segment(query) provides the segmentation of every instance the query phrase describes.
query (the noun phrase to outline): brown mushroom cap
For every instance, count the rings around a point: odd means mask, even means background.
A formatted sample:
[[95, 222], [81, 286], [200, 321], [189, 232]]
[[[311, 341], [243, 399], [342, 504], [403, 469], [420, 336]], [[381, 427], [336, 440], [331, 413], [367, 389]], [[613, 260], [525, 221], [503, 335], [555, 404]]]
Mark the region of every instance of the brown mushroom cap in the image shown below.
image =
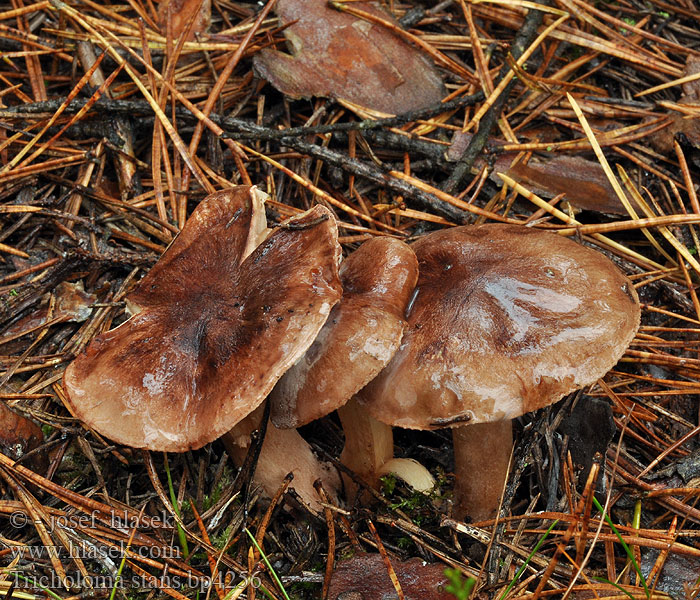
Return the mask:
[[408, 327], [399, 350], [383, 372], [360, 393], [374, 418], [392, 425], [410, 428], [432, 428], [510, 419], [554, 402], [570, 392], [595, 381], [613, 367], [634, 336], [640, 321], [638, 298], [629, 280], [605, 256], [557, 235], [517, 226], [493, 224], [453, 228], [426, 235], [413, 245], [419, 262], [418, 294], [408, 318]]
[[334, 307], [319, 335], [303, 357], [280, 379], [270, 396], [272, 421], [277, 427], [287, 428], [298, 427], [328, 414], [343, 405], [359, 390], [378, 374], [390, 360], [398, 347], [406, 324], [404, 314], [418, 276], [418, 264], [414, 253], [408, 245], [392, 238], [378, 237], [365, 242], [341, 264], [340, 274], [343, 290], [341, 301]]
[[288, 221], [290, 227], [279, 227], [254, 248], [265, 226], [260, 191], [242, 186], [208, 196], [196, 209], [185, 227], [127, 300], [136, 314], [117, 328], [97, 337], [67, 369], [63, 380], [71, 412], [89, 426], [122, 445], [166, 451], [196, 449], [220, 436], [261, 403], [283, 372], [309, 347], [341, 294], [337, 268], [340, 255], [335, 220], [327, 209], [318, 206]]

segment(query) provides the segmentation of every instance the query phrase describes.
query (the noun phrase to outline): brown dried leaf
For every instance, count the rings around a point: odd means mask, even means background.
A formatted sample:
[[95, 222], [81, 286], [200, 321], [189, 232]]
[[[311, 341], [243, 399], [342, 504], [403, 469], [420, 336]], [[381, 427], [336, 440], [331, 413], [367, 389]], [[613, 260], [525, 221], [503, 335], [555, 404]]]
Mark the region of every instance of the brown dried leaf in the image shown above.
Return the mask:
[[[627, 213], [609, 182], [600, 164], [579, 156], [553, 156], [542, 160], [533, 158], [526, 164], [521, 163], [511, 166], [515, 153], [500, 154], [496, 160], [491, 173], [491, 179], [500, 186], [503, 182], [497, 175], [498, 171], [504, 173], [536, 194], [550, 199], [560, 194], [566, 194], [564, 199], [576, 208], [611, 214], [627, 215]], [[472, 134], [458, 132], [454, 137], [453, 142], [448, 152], [448, 159], [457, 160], [471, 140]], [[484, 163], [477, 163], [477, 168], [482, 168]]]
[[[44, 441], [43, 433], [40, 427], [32, 421], [8, 408], [4, 403], [0, 401], [0, 451], [15, 460], [22, 458], [26, 453], [39, 447]], [[24, 465], [38, 472], [46, 471], [47, 463], [46, 454], [38, 453]]]
[[[328, 596], [329, 600], [354, 600], [395, 599], [397, 595], [382, 558], [379, 554], [369, 553], [357, 555], [340, 563], [332, 575]], [[445, 566], [439, 563], [427, 564], [416, 557], [405, 561], [392, 560], [392, 565], [399, 581], [406, 600], [454, 600], [454, 596], [442, 589], [449, 582], [444, 574]]]
[[[530, 160], [527, 164], [519, 163], [510, 168], [510, 158], [504, 158], [505, 173], [538, 195], [550, 198], [560, 194], [566, 194], [565, 200], [577, 208], [611, 214], [626, 215], [627, 213], [609, 182], [600, 164], [579, 156], [558, 156], [545, 160]], [[498, 162], [494, 171], [498, 171]]]
[[[83, 322], [91, 315], [91, 305], [97, 301], [97, 295], [85, 292], [81, 282], [77, 283], [62, 282], [55, 288], [55, 305], [51, 314], [52, 319], [61, 319], [65, 321]], [[48, 304], [49, 296], [47, 295], [41, 306], [34, 312], [9, 326], [5, 331], [3, 337], [7, 339], [20, 334], [24, 331], [29, 331], [39, 327], [46, 322], [49, 312]]]
[[[294, 98], [321, 96], [344, 99], [364, 107], [387, 113], [396, 114], [418, 109], [439, 102], [444, 95], [444, 87], [438, 71], [425, 55], [383, 27], [335, 10], [327, 6], [326, 0], [279, 0], [276, 10], [282, 25], [292, 24], [284, 30], [292, 55], [269, 49], [265, 49], [255, 56], [254, 65], [259, 74], [282, 92]], [[352, 5], [387, 20], [394, 19], [372, 4], [361, 2]]]
[[[652, 146], [661, 153], [673, 153], [673, 141], [679, 134], [685, 137], [686, 141], [696, 148], [700, 148], [700, 119], [672, 111], [670, 115], [672, 119], [670, 126], [657, 132], [649, 137]], [[695, 80], [682, 84], [683, 93], [679, 100], [680, 104], [700, 104], [700, 80]], [[689, 55], [683, 76], [697, 75], [700, 71], [700, 57]]]
[[164, 33], [167, 28], [168, 12], [172, 13], [172, 29], [174, 38], [179, 38], [185, 29], [190, 19], [194, 18], [194, 22], [187, 37], [187, 41], [194, 41], [197, 35], [206, 32], [210, 25], [211, 17], [211, 0], [163, 0], [158, 7], [158, 24]]
[[[687, 102], [700, 103], [700, 80], [696, 79], [682, 84], [683, 97]], [[693, 55], [689, 55], [687, 58], [684, 76], [697, 75], [700, 71], [700, 57]]]
[[[681, 556], [670, 553], [665, 559], [658, 579], [655, 583], [654, 588], [657, 593], [665, 593], [674, 598], [690, 598], [692, 590], [697, 590], [698, 580], [698, 573], [700, 573], [700, 562], [696, 556]], [[654, 549], [642, 549], [641, 569], [644, 574], [649, 573], [657, 560], [659, 552]]]

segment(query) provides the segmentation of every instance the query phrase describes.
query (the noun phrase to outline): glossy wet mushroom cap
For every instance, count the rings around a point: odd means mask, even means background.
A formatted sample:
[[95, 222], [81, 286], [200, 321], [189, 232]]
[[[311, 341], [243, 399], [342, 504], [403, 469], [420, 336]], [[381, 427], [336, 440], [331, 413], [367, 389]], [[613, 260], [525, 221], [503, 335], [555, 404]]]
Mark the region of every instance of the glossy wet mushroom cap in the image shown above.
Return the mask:
[[341, 293], [337, 270], [340, 255], [335, 220], [327, 209], [318, 206], [294, 218], [265, 237], [264, 195], [253, 187], [241, 186], [211, 195], [200, 203], [177, 238], [126, 300], [133, 316], [115, 329], [98, 336], [66, 370], [64, 384], [71, 412], [93, 429], [121, 444], [154, 450], [181, 451], [198, 448], [220, 436], [260, 404], [285, 370], [305, 351], [316, 336]]
[[361, 392], [368, 410], [380, 421], [409, 428], [453, 427], [455, 466], [454, 515], [481, 520], [495, 516], [508, 470], [512, 441], [511, 419], [560, 400], [563, 396], [602, 377], [623, 354], [639, 326], [640, 310], [637, 295], [630, 281], [605, 256], [555, 234], [515, 226], [492, 224], [454, 228], [426, 235], [414, 245], [420, 269], [416, 300], [408, 317], [409, 325], [398, 353], [382, 373]]
[[384, 371], [362, 391], [362, 399], [375, 418], [393, 425], [422, 429], [511, 419], [554, 402], [570, 392], [597, 380], [613, 367], [635, 335], [640, 317], [638, 298], [629, 280], [603, 255], [560, 236], [523, 227], [493, 224], [452, 228], [426, 235], [413, 245], [420, 267], [417, 298], [408, 317], [409, 325], [398, 353]]
[[404, 314], [418, 276], [418, 264], [413, 250], [401, 241], [386, 237], [378, 237], [365, 242], [344, 260], [340, 268], [340, 276], [344, 292], [340, 302], [336, 304], [320, 333], [303, 357], [280, 379], [269, 398], [272, 404], [271, 420], [278, 427], [289, 428], [301, 426], [330, 413], [346, 403], [351, 397], [378, 374], [390, 360], [399, 346], [406, 323]]

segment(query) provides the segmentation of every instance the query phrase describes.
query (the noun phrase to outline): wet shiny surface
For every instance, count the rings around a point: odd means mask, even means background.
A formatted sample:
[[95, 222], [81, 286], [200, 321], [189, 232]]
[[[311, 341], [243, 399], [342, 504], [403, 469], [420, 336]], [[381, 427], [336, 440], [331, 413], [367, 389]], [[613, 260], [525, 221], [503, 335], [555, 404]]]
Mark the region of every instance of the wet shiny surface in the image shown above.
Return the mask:
[[261, 403], [281, 374], [304, 352], [317, 334], [341, 293], [337, 267], [340, 251], [334, 218], [320, 205], [294, 219], [301, 228], [274, 230], [247, 258], [243, 257], [260, 237], [260, 212], [247, 188], [241, 187], [206, 198], [157, 264], [128, 298], [136, 314], [120, 326], [96, 338], [67, 369], [64, 380], [71, 411], [93, 428], [118, 443], [157, 450], [178, 451], [197, 448], [220, 436]]
[[623, 274], [605, 256], [559, 236], [517, 226], [488, 225], [460, 227], [427, 235], [413, 245], [420, 264], [418, 294], [409, 317], [409, 326], [400, 348], [388, 367], [361, 394], [374, 417], [395, 426], [425, 428], [512, 418], [548, 404], [605, 374], [622, 354], [637, 330], [640, 312], [635, 292]]
[[271, 419], [277, 427], [297, 427], [328, 414], [344, 404], [389, 362], [399, 345], [405, 328], [404, 312], [411, 296], [418, 276], [418, 266], [414, 252], [404, 243], [391, 238], [374, 238], [364, 243], [341, 264], [340, 275], [344, 290], [341, 301], [336, 305], [318, 337], [306, 353], [279, 381], [270, 396], [272, 406]]

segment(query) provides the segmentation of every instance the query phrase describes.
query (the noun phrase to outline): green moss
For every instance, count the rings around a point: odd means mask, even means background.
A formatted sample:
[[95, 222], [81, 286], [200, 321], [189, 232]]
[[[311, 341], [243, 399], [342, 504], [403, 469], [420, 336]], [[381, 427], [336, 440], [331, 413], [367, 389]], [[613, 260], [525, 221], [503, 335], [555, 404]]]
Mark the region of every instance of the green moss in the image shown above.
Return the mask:
[[446, 592], [450, 593], [458, 600], [466, 600], [469, 598], [476, 581], [473, 577], [467, 577], [458, 569], [450, 568], [446, 568], [444, 572], [449, 582], [444, 588]]
[[214, 487], [209, 494], [205, 494], [203, 500], [203, 511], [206, 511], [216, 504], [221, 498], [222, 492], [232, 484], [235, 478], [233, 471], [227, 464], [222, 470], [222, 474], [218, 482]]
[[212, 545], [219, 550], [222, 550], [228, 542], [231, 536], [232, 532], [233, 525], [232, 524], [211, 539]]

